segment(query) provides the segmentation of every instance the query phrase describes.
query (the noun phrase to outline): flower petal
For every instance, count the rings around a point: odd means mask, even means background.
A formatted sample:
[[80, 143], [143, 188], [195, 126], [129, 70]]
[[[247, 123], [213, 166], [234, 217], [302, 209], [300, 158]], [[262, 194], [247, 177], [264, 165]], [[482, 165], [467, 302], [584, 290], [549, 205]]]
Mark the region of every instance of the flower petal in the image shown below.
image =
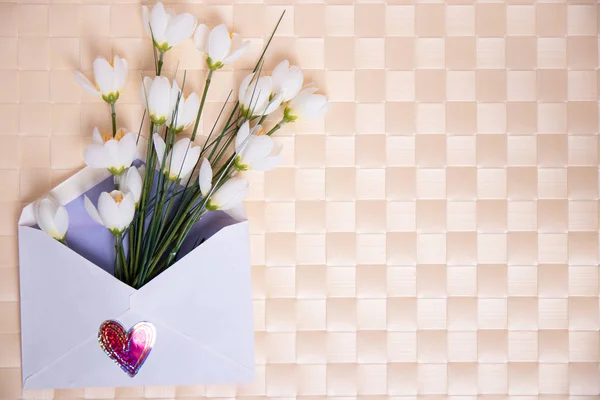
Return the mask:
[[104, 143], [104, 142], [97, 127], [94, 127], [94, 128], [92, 136], [92, 143], [103, 145]]
[[65, 236], [67, 232], [69, 224], [69, 216], [67, 211], [65, 207], [59, 204], [54, 217], [54, 221], [56, 229], [61, 238]]
[[238, 153], [242, 150], [250, 134], [249, 123], [249, 121], [245, 121], [239, 129], [236, 135], [235, 142], [235, 151]]
[[210, 30], [207, 25], [203, 24], [199, 24], [195, 31], [193, 39], [195, 47], [200, 51], [206, 53], [206, 48], [208, 41]]
[[252, 165], [252, 170], [265, 171], [272, 170], [283, 163], [284, 159], [282, 156], [272, 156], [270, 157], [265, 157], [261, 159], [256, 160]]
[[238, 101], [243, 105], [247, 105], [244, 103], [249, 86], [254, 76], [254, 73], [251, 73], [244, 78], [240, 85], [238, 95]]
[[282, 82], [284, 80], [287, 73], [289, 69], [289, 60], [286, 59], [282, 61], [273, 69], [271, 76], [273, 80], [274, 84]]
[[77, 82], [86, 92], [95, 95], [101, 94], [100, 93], [87, 77], [81, 72], [79, 71], [75, 71], [74, 75]]
[[181, 117], [177, 119], [180, 120], [182, 125], [183, 125], [184, 129], [190, 126], [196, 120], [200, 105], [200, 101], [196, 93], [191, 93], [185, 101], [183, 109], [180, 115]]
[[96, 207], [95, 207], [87, 196], [88, 195], [84, 195], [84, 207], [88, 214], [93, 220], [99, 224], [104, 226], [104, 223], [101, 218]]
[[140, 91], [142, 103], [146, 105], [147, 107], [148, 103], [149, 90], [150, 88], [152, 83], [152, 79], [149, 77], [144, 77], [140, 86]]
[[36, 222], [38, 226], [41, 230], [54, 238], [60, 237], [57, 229], [55, 225], [54, 216], [57, 208], [57, 204], [49, 198], [41, 198], [36, 201], [34, 205], [34, 214]]
[[106, 192], [102, 192], [99, 197], [97, 210], [100, 217], [105, 227], [111, 230], [120, 227], [120, 218], [119, 207], [110, 194]]
[[184, 157], [183, 164], [180, 175], [180, 179], [186, 179], [193, 171], [200, 157], [201, 149], [199, 146], [194, 146], [189, 149], [187, 153]]
[[227, 210], [225, 210], [225, 214], [226, 213], [235, 220], [238, 221], [242, 221], [247, 220], [247, 214], [244, 207], [243, 203], [239, 203], [238, 205], [231, 208]]
[[208, 44], [207, 48], [208, 56], [212, 59], [213, 63], [222, 62], [229, 53], [231, 48], [231, 39], [227, 27], [223, 24], [213, 28], [209, 35]]
[[242, 163], [250, 166], [254, 169], [254, 162], [262, 159], [268, 156], [271, 152], [273, 148], [273, 140], [268, 136], [254, 136], [250, 137], [244, 149], [240, 152], [240, 156], [242, 159]]
[[156, 133], [153, 136], [153, 142], [154, 146], [157, 156], [157, 161], [159, 166], [161, 166], [164, 157], [165, 149], [166, 146], [164, 141], [161, 136]]
[[84, 154], [84, 161], [86, 165], [92, 168], [109, 168], [111, 160], [109, 155], [106, 149], [103, 144], [93, 143], [85, 147]]
[[138, 202], [141, 196], [142, 187], [143, 181], [140, 173], [136, 167], [132, 165], [128, 170], [120, 186], [120, 190], [126, 193], [131, 192], [133, 195], [136, 204]]
[[199, 173], [199, 185], [202, 196], [205, 197], [208, 195], [212, 187], [212, 183], [213, 173], [211, 165], [207, 158], [204, 158], [201, 165]]
[[284, 98], [284, 94], [280, 94], [270, 101], [265, 109], [262, 114], [267, 115], [277, 110], [281, 104]]
[[248, 49], [250, 45], [249, 41], [242, 42], [240, 35], [234, 33], [232, 40], [232, 44], [229, 55], [223, 61], [224, 64], [229, 64], [239, 59]]
[[176, 81], [174, 81], [170, 91], [170, 110], [169, 114], [168, 123], [170, 124], [174, 116], [176, 122], [179, 117], [174, 114], [177, 110], [177, 114], [180, 114], [182, 108], [181, 108], [184, 103], [184, 99], [180, 89]]
[[137, 147], [136, 142], [136, 134], [132, 132], [128, 132], [118, 143], [118, 157], [120, 165], [127, 168], [130, 167], [134, 160], [135, 160]]
[[174, 46], [179, 44], [185, 40], [191, 37], [194, 32], [197, 23], [196, 18], [192, 15], [188, 13], [182, 13], [170, 19], [165, 34], [166, 39], [170, 46]]
[[193, 146], [189, 138], [184, 138], [177, 141], [173, 147], [169, 166], [169, 175], [171, 179], [182, 179], [187, 178], [189, 174], [193, 171], [194, 167], [198, 161], [201, 150], [199, 146]]
[[263, 76], [249, 86], [246, 95], [244, 102], [253, 115], [263, 115], [269, 103], [269, 99], [272, 89], [272, 82], [271, 77]]
[[132, 221], [135, 215], [135, 200], [132, 192], [127, 192], [119, 205], [118, 204], [119, 214], [119, 230], [124, 230]]
[[142, 20], [144, 28], [149, 37], [151, 37], [150, 25], [149, 16], [150, 13], [147, 6], [142, 6]]
[[159, 76], [160, 77], [155, 77], [151, 84], [148, 96], [148, 104], [150, 115], [151, 117], [159, 119], [163, 118], [168, 119], [171, 115], [171, 98], [170, 100], [171, 85], [167, 78]]
[[324, 95], [318, 94], [312, 94], [309, 99], [303, 103], [302, 112], [302, 118], [309, 119], [316, 119], [322, 117], [328, 109], [328, 104], [327, 99]]
[[113, 91], [117, 92], [121, 90], [123, 87], [125, 85], [128, 73], [128, 64], [126, 60], [115, 55], [113, 61], [114, 68], [113, 81]]
[[189, 138], [183, 138], [175, 142], [169, 154], [168, 166], [169, 176], [172, 179], [176, 179], [181, 176], [183, 177], [182, 171], [184, 159], [185, 158], [190, 147], [191, 142]]
[[113, 68], [106, 59], [99, 57], [93, 62], [93, 67], [95, 80], [100, 92], [103, 94], [107, 94], [113, 92], [113, 77], [114, 73]]
[[165, 41], [165, 31], [166, 31], [169, 19], [170, 19], [164, 8], [163, 4], [159, 0], [152, 9], [150, 15], [150, 24], [151, 34], [156, 42], [160, 44]]
[[298, 67], [294, 66], [287, 72], [285, 80], [281, 84], [279, 88], [279, 93], [283, 94], [283, 102], [287, 102], [293, 98], [299, 93], [302, 88], [304, 80], [302, 71]]
[[239, 205], [243, 201], [247, 194], [248, 190], [248, 182], [246, 179], [239, 177], [234, 177], [225, 182], [211, 197], [210, 202], [215, 205], [221, 210], [229, 210]]

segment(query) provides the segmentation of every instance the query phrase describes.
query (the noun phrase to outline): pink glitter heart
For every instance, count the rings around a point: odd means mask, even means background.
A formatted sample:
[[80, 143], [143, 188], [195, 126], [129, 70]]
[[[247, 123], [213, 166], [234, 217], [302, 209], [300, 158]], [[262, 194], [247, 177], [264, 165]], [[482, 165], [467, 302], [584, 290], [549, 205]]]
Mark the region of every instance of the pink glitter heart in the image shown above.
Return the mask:
[[136, 375], [148, 356], [154, 345], [156, 337], [156, 331], [154, 325], [148, 322], [140, 322], [135, 325], [127, 332], [119, 322], [112, 320], [107, 320], [102, 323], [98, 332], [98, 340], [100, 345], [108, 356], [112, 359], [127, 373], [132, 377]]

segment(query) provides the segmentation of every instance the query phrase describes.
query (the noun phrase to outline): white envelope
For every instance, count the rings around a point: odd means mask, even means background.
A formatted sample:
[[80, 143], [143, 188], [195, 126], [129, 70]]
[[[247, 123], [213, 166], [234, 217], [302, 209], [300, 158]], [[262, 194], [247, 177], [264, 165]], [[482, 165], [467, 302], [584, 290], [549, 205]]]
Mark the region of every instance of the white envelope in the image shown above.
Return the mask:
[[[208, 239], [139, 290], [133, 289], [73, 250], [63, 245], [36, 228], [31, 204], [23, 210], [18, 228], [19, 240], [23, 388], [30, 389], [119, 386], [227, 384], [251, 382], [254, 376], [254, 344], [248, 226], [246, 221], [238, 222], [217, 213], [206, 230]], [[104, 320], [117, 320], [127, 329], [141, 321], [150, 321], [156, 328], [156, 342], [150, 354], [136, 376], [132, 378], [108, 357], [98, 343], [98, 329]], [[63, 205], [73, 201], [108, 177], [106, 172], [85, 168], [53, 190], [53, 194]]]

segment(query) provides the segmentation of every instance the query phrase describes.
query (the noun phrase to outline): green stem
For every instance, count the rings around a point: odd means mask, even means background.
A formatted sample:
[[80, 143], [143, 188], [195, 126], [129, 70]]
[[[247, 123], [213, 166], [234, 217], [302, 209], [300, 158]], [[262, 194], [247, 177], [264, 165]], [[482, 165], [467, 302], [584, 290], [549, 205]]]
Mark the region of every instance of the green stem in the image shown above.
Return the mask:
[[[171, 181], [168, 180], [161, 168], [161, 172], [158, 177], [157, 189], [158, 191], [158, 199], [152, 215], [149, 227], [149, 231], [147, 237], [148, 240], [144, 242], [144, 250], [142, 254], [141, 263], [142, 272], [138, 274], [136, 283], [140, 288], [147, 276], [148, 266], [154, 255], [156, 254], [154, 250], [158, 241], [158, 237], [160, 233], [160, 225], [164, 211], [165, 197], [171, 185]], [[161, 166], [167, 165], [168, 159], [168, 154], [173, 144], [175, 134], [166, 129], [166, 146], [162, 161]]]
[[115, 136], [117, 132], [116, 123], [116, 117], [115, 104], [113, 101], [111, 104], [110, 102], [111, 111], [112, 125], [113, 137]]
[[156, 75], [159, 76], [161, 75], [162, 68], [163, 66], [163, 62], [164, 52], [160, 51], [159, 59], [157, 64], [157, 68]]
[[121, 175], [113, 175], [113, 180], [115, 188], [115, 190], [120, 190], [120, 187]]
[[270, 136], [273, 134], [287, 123], [288, 122], [284, 119], [283, 119], [275, 125], [275, 126], [265, 135]]
[[210, 87], [212, 75], [214, 71], [213, 70], [209, 70], [206, 80], [201, 100], [194, 127], [192, 133], [191, 137], [191, 141], [194, 141], [195, 137], [196, 137], [197, 131], [205, 103], [209, 87]]
[[153, 135], [155, 131], [155, 126], [152, 122], [150, 125], [150, 133], [147, 145], [146, 164], [145, 174], [141, 196], [138, 207], [138, 212], [136, 218], [133, 223], [129, 235], [134, 238], [134, 246], [130, 247], [129, 253], [130, 263], [132, 270], [132, 275], [136, 277], [141, 264], [139, 264], [144, 235], [146, 215], [147, 215], [147, 206], [153, 184], [155, 170], [154, 165], [155, 155], [153, 151]]
[[173, 191], [171, 195], [168, 199], [167, 202], [167, 206], [166, 211], [163, 217], [162, 223], [164, 224], [166, 221], [171, 211], [173, 205], [173, 201], [176, 196], [176, 193], [177, 189], [180, 185], [180, 183], [181, 179], [177, 179], [174, 184], [173, 187]]
[[115, 237], [115, 277], [120, 280], [124, 282], [124, 277], [123, 275], [125, 263], [123, 251], [122, 240], [122, 234], [116, 234]]

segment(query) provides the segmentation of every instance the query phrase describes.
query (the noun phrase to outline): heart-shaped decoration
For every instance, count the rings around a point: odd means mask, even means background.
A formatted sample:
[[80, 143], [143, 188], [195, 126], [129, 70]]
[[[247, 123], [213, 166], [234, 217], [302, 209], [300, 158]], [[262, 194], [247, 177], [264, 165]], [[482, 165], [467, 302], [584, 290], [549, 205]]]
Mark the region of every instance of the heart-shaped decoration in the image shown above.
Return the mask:
[[99, 329], [98, 336], [98, 340], [100, 345], [106, 354], [112, 359], [131, 377], [135, 376], [147, 358], [154, 345], [156, 337], [156, 331], [154, 325], [148, 322], [140, 322], [135, 325], [127, 332], [119, 322], [112, 320], [107, 320], [102, 323]]

